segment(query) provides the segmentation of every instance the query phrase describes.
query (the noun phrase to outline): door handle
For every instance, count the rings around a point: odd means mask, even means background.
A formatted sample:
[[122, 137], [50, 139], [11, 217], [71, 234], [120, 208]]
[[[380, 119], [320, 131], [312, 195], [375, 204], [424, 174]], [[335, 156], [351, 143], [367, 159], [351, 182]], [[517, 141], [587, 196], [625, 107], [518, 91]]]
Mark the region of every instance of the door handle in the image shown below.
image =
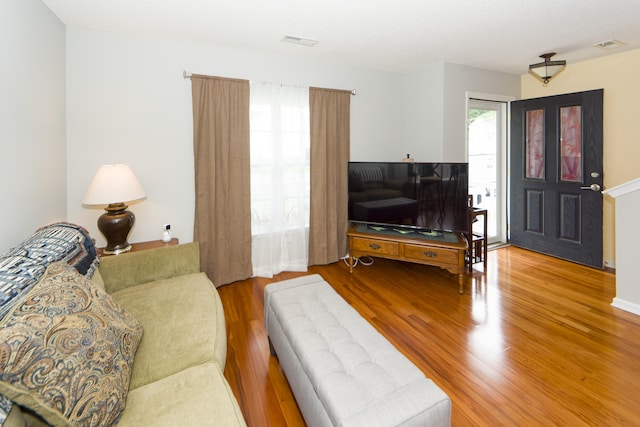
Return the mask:
[[596, 183], [595, 183], [588, 186], [581, 186], [580, 189], [583, 190], [590, 190], [596, 192], [600, 191], [602, 189], [600, 185]]

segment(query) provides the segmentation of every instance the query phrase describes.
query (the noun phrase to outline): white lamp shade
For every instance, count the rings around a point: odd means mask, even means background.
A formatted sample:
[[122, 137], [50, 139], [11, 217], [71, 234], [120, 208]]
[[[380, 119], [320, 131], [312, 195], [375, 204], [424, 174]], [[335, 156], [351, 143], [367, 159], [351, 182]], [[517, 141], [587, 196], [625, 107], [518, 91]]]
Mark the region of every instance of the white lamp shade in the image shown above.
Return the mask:
[[106, 205], [114, 203], [123, 203], [143, 199], [146, 197], [143, 189], [129, 166], [124, 164], [116, 164], [114, 165], [104, 165], [99, 168], [82, 200], [83, 205]]

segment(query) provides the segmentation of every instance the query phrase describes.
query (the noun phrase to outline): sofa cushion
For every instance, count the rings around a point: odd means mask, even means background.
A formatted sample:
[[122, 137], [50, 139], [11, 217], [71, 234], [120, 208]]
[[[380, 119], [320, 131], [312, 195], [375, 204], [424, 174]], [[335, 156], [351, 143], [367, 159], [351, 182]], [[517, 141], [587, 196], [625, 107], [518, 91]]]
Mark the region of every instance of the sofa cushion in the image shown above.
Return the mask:
[[192, 367], [165, 378], [130, 391], [127, 402], [127, 408], [117, 427], [130, 427], [201, 426], [241, 426], [246, 425], [244, 419], [233, 394], [219, 367], [214, 362]]
[[143, 284], [124, 289], [112, 294], [115, 300], [135, 316], [145, 329], [145, 335], [137, 352], [130, 385], [131, 390], [178, 372], [191, 366], [208, 362], [217, 362], [223, 371], [226, 360], [226, 332], [223, 308], [216, 289], [204, 273], [196, 273]]
[[112, 294], [128, 287], [161, 280], [200, 272], [200, 263], [199, 242], [193, 242], [184, 244], [161, 247], [140, 251], [131, 252], [117, 256], [102, 257], [99, 269], [107, 292]]
[[103, 290], [105, 290], [105, 284], [99, 269], [96, 269], [95, 273], [91, 279], [94, 284], [98, 287]]
[[57, 262], [50, 265], [43, 277], [14, 307], [0, 322], [0, 392], [15, 402], [34, 411], [52, 425], [110, 425], [117, 422], [124, 407], [135, 352], [144, 332], [137, 321], [110, 297], [65, 262]]

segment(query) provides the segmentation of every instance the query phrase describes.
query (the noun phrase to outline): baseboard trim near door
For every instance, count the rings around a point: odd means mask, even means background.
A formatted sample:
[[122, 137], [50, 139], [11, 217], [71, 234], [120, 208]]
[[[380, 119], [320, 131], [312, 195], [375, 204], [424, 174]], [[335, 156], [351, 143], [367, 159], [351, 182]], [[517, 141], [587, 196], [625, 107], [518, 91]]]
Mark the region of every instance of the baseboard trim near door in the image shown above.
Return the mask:
[[613, 307], [621, 309], [640, 316], [640, 304], [635, 303], [620, 299], [616, 297], [613, 300], [611, 304]]

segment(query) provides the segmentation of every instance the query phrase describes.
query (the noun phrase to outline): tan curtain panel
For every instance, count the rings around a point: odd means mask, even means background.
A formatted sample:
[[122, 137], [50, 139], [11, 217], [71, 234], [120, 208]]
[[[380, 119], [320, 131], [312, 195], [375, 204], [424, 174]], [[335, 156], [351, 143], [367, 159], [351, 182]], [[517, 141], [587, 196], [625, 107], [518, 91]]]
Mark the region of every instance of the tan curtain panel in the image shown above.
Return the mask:
[[309, 88], [311, 145], [310, 162], [310, 176], [311, 180], [310, 197], [309, 265], [322, 265], [336, 262], [347, 253], [347, 206], [348, 176], [347, 166], [350, 154], [350, 108], [351, 92], [338, 90]]
[[217, 286], [252, 277], [251, 252], [250, 168], [250, 128], [249, 123], [250, 89], [249, 81], [197, 75], [192, 75], [192, 92], [194, 131], [195, 181], [195, 214], [194, 237], [200, 244], [201, 268]]

